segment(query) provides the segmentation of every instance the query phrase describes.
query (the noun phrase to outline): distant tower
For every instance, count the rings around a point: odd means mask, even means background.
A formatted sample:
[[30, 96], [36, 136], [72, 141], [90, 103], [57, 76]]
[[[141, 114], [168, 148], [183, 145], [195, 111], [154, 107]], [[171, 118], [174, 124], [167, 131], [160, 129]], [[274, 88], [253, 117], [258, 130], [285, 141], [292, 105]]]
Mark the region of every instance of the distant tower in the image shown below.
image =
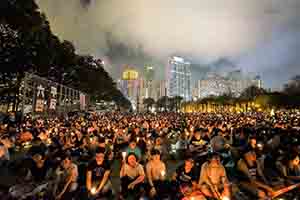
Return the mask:
[[187, 62], [182, 58], [174, 56], [170, 58], [168, 63], [166, 76], [167, 84], [167, 95], [171, 97], [180, 96], [186, 101], [191, 100], [192, 95], [191, 88], [191, 66], [189, 62]]
[[154, 71], [154, 67], [151, 65], [146, 65], [144, 68], [145, 85], [146, 92], [145, 93], [145, 98], [149, 98], [149, 97], [153, 98], [154, 94], [153, 93], [153, 86], [155, 73]]
[[125, 92], [123, 92], [123, 94], [125, 93], [125, 95], [131, 102], [134, 107], [137, 111], [139, 110], [140, 98], [140, 86], [139, 73], [134, 68], [130, 67], [125, 67], [127, 68], [123, 71], [122, 76], [123, 84], [125, 88]]

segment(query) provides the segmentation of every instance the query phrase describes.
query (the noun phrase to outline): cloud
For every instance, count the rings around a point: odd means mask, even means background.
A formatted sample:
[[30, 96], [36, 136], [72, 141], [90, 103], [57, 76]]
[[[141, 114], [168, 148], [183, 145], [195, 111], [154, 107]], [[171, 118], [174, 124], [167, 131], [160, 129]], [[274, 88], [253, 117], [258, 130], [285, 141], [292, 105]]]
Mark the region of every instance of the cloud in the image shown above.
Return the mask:
[[[299, 41], [299, 35], [294, 33], [299, 32], [297, 21], [299, 16], [300, 0], [221, 0], [190, 0], [186, 1], [178, 0], [70, 0], [63, 1], [58, 0], [36, 0], [48, 17], [53, 31], [62, 38], [73, 41], [80, 54], [91, 54], [108, 59], [113, 66], [111, 70], [113, 74], [118, 74], [123, 63], [140, 65], [143, 61], [156, 63], [161, 69], [166, 62], [167, 57], [174, 54], [181, 55], [199, 64], [214, 62], [222, 58], [226, 58], [236, 62], [238, 67], [246, 71], [250, 69], [255, 72], [266, 74], [265, 71], [276, 71], [279, 67], [273, 63], [280, 57], [281, 66], [288, 63], [291, 67], [295, 61], [288, 54], [295, 54], [284, 48], [295, 41]], [[255, 62], [267, 53], [262, 49], [267, 48], [274, 54], [273, 60], [267, 59], [262, 62]], [[300, 50], [297, 46], [293, 50]], [[286, 30], [291, 32], [285, 35]]]

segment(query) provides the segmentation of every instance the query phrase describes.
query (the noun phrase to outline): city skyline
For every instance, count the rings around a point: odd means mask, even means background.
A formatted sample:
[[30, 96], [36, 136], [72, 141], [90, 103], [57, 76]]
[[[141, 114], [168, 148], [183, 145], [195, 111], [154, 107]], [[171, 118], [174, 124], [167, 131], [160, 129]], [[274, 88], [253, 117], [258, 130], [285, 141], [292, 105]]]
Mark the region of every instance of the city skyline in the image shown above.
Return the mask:
[[[279, 88], [295, 75], [300, 73], [300, 62], [298, 58], [300, 47], [299, 13], [300, 1], [296, 0], [281, 1], [277, 0], [251, 1], [245, 0], [211, 1], [199, 0], [201, 1], [192, 0], [187, 3], [178, 0], [154, 1], [139, 0], [123, 1], [112, 0], [107, 2], [92, 0], [71, 0], [67, 5], [57, 0], [36, 0], [39, 5], [49, 20], [53, 31], [62, 39], [72, 41], [80, 54], [90, 54], [103, 59], [108, 69], [114, 78], [118, 77], [121, 68], [125, 63], [142, 67], [147, 62], [159, 67], [160, 73], [163, 72], [166, 58], [173, 55], [179, 55], [191, 61], [193, 74], [199, 74], [208, 67], [210, 71], [218, 61], [222, 60], [246, 73], [252, 72], [261, 76], [267, 88]], [[218, 70], [222, 71], [227, 69], [220, 63]]]

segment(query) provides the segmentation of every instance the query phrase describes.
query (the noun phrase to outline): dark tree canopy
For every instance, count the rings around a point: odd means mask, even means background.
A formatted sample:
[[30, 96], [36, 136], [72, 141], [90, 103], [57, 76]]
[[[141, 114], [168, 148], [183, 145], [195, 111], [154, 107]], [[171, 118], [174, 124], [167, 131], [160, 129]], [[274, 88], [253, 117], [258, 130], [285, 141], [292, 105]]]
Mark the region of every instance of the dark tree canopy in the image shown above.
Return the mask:
[[34, 0], [1, 0], [0, 7], [0, 83], [10, 88], [19, 88], [21, 81], [24, 76], [24, 72], [30, 72], [69, 86], [87, 93], [94, 99], [114, 100], [118, 104], [129, 107], [130, 105], [129, 101], [123, 96], [121, 92], [117, 90], [116, 85], [108, 73], [104, 69], [102, 65], [91, 56], [87, 56], [77, 55], [74, 45], [69, 41], [62, 41], [55, 35], [51, 31], [49, 22], [44, 14], [39, 11], [39, 7]]

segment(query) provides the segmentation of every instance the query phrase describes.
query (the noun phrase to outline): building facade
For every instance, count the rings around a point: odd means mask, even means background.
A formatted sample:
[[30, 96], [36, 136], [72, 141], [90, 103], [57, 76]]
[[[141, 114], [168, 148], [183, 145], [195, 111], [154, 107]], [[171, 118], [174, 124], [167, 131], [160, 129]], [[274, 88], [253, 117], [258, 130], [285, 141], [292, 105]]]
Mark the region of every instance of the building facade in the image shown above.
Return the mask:
[[171, 97], [180, 96], [186, 101], [191, 100], [191, 66], [189, 62], [187, 62], [182, 58], [174, 56], [175, 57], [170, 58], [168, 62], [166, 74], [167, 94], [167, 96]]
[[235, 72], [233, 77], [232, 74], [230, 74], [226, 76], [221, 76], [216, 73], [211, 73], [204, 79], [198, 81], [199, 94], [199, 98], [205, 98], [211, 96], [220, 96], [226, 94], [230, 94], [235, 97], [239, 97], [243, 91], [247, 88], [251, 86], [255, 86], [259, 88], [262, 88], [262, 83], [261, 78], [257, 76], [253, 78], [242, 75], [241, 72]]

